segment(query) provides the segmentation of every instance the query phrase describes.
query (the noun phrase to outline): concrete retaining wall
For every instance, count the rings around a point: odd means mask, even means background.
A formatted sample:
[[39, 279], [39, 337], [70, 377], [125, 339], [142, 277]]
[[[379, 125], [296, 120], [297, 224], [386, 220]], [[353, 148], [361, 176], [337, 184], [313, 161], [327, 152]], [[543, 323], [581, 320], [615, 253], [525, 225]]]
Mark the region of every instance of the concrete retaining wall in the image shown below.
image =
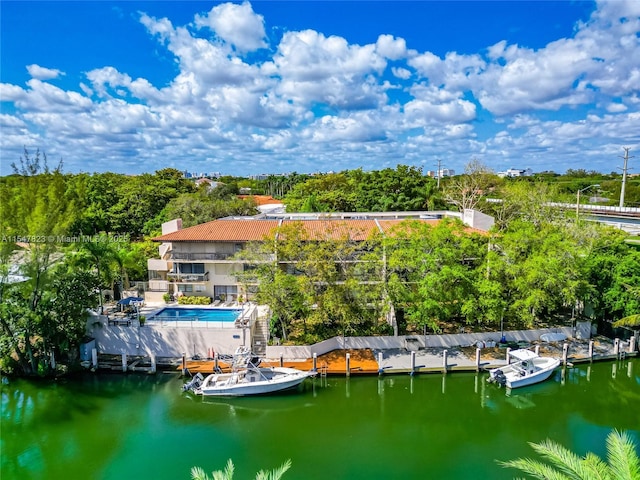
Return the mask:
[[[501, 332], [490, 332], [486, 333], [451, 334], [441, 335], [428, 335], [364, 337], [338, 337], [316, 344], [308, 346], [267, 346], [266, 358], [273, 359], [281, 358], [292, 360], [312, 358], [313, 354], [321, 355], [337, 349], [371, 349], [378, 350], [403, 348], [409, 350], [416, 350], [420, 348], [439, 347], [452, 348], [450, 347], [476, 345], [480, 342], [500, 342]], [[504, 332], [506, 340], [510, 342], [524, 341], [531, 342], [539, 339], [543, 333], [562, 333], [569, 337], [574, 337], [574, 328], [568, 327], [543, 329], [511, 331]]]
[[[105, 316], [92, 318], [88, 331], [89, 336], [95, 338], [97, 351], [101, 354], [154, 355], [158, 357], [181, 357], [184, 353], [189, 357], [197, 354], [206, 358], [209, 348], [220, 354], [232, 354], [239, 345], [251, 345], [250, 330], [241, 328], [192, 328], [148, 325], [142, 326], [109, 326]], [[265, 358], [295, 360], [312, 358], [313, 354], [320, 355], [339, 349], [398, 349], [417, 350], [421, 348], [467, 346], [489, 341], [498, 342], [500, 338], [500, 332], [438, 335], [388, 336], [354, 337], [336, 337], [313, 345], [303, 346], [267, 346]], [[504, 332], [507, 341], [524, 341], [531, 342], [539, 339], [543, 333], [562, 333], [569, 337], [574, 337], [574, 329], [570, 327], [547, 329], [511, 331]]]
[[190, 357], [197, 354], [206, 358], [209, 348], [220, 354], [232, 354], [238, 346], [245, 344], [250, 345], [250, 334], [246, 329], [238, 328], [202, 328], [164, 327], [148, 325], [142, 326], [108, 326], [105, 317], [103, 321], [93, 321], [87, 334], [96, 339], [96, 347], [99, 354], [120, 354], [149, 356], [153, 354], [157, 357], [180, 357], [184, 354]]

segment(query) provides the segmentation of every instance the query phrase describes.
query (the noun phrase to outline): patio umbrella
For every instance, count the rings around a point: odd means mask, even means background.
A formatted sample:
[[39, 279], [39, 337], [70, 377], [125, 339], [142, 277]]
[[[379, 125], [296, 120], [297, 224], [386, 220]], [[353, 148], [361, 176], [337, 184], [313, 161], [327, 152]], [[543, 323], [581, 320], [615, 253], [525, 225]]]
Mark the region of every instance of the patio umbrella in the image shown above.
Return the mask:
[[118, 304], [123, 305], [131, 305], [131, 303], [143, 302], [144, 300], [143, 298], [139, 297], [128, 297], [122, 299], [118, 301]]

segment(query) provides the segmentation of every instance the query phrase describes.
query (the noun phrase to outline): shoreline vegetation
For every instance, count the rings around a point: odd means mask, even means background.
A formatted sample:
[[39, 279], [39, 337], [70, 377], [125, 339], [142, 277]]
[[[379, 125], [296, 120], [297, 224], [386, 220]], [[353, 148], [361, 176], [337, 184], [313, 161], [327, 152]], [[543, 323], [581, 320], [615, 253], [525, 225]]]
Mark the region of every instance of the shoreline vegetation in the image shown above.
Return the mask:
[[[223, 177], [217, 187], [199, 186], [171, 168], [144, 175], [62, 173], [62, 163], [49, 170], [44, 153], [26, 151], [11, 175], [0, 177], [0, 194], [3, 198], [0, 224], [0, 276], [0, 371], [27, 376], [49, 376], [79, 365], [79, 347], [86, 333], [85, 311], [105, 305], [104, 290], [121, 291], [147, 279], [147, 259], [156, 257], [157, 245], [149, 240], [158, 234], [162, 222], [180, 216], [185, 227], [231, 215], [252, 215], [257, 212], [252, 198], [238, 199], [239, 190], [275, 195], [293, 212], [456, 210], [475, 208], [495, 218], [495, 226], [487, 235], [466, 234], [460, 223], [444, 221], [433, 227], [408, 222], [390, 238], [356, 243], [347, 238], [329, 242], [309, 241], [290, 231], [286, 242], [279, 245], [278, 258], [290, 258], [292, 271], [279, 271], [266, 264], [252, 264], [251, 255], [262, 253], [256, 244], [241, 251], [236, 259], [255, 267], [251, 273], [262, 280], [253, 300], [272, 308], [271, 334], [285, 344], [309, 344], [336, 336], [438, 333], [452, 329], [497, 330], [502, 322], [514, 328], [533, 328], [549, 322], [565, 325], [574, 320], [595, 320], [600, 334], [616, 320], [640, 313], [640, 249], [624, 232], [589, 222], [571, 210], [552, 210], [548, 201], [576, 202], [576, 194], [597, 187], [597, 196], [613, 204], [620, 193], [620, 175], [575, 170], [559, 175], [549, 171], [523, 178], [500, 178], [478, 161], [470, 161], [463, 174], [442, 179], [441, 185], [416, 167], [404, 166], [369, 172], [359, 170], [313, 175], [295, 174], [258, 179]], [[627, 205], [640, 202], [640, 179], [629, 179], [626, 188]], [[387, 305], [393, 305], [398, 322], [393, 333], [385, 319]], [[358, 262], [338, 262], [335, 258], [358, 258]], [[499, 198], [501, 202], [486, 202], [485, 198]], [[383, 281], [368, 282], [370, 276]]]

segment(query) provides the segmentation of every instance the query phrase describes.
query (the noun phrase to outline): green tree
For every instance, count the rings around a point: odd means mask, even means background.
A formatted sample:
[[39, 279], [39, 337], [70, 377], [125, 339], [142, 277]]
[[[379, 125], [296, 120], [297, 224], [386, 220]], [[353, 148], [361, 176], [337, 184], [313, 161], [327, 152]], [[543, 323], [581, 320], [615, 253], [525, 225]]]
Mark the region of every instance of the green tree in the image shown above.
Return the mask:
[[45, 270], [42, 258], [31, 258], [22, 272], [27, 280], [10, 283], [3, 277], [4, 283], [0, 285], [0, 355], [3, 371], [13, 371], [25, 375], [30, 375], [47, 373], [49, 353], [54, 351], [59, 359], [62, 355], [73, 361], [79, 345], [86, 330], [87, 309], [96, 307], [98, 281], [92, 274], [76, 269], [65, 263], [48, 264]]
[[547, 463], [529, 458], [525, 458], [504, 462], [499, 462], [502, 466], [517, 469], [534, 478], [543, 479], [572, 480], [640, 480], [640, 461], [635, 443], [629, 434], [625, 432], [612, 431], [608, 436], [606, 441], [607, 453], [607, 462], [591, 452], [581, 457], [564, 447], [548, 439], [538, 444], [530, 443], [532, 447]]
[[340, 222], [327, 222], [313, 231], [307, 229], [299, 222], [292, 222], [283, 226], [263, 241], [250, 244], [235, 257], [252, 267], [246, 272], [238, 275], [242, 282], [258, 284], [258, 299], [270, 306], [277, 324], [274, 333], [283, 337], [306, 342], [311, 342], [343, 334], [372, 334], [379, 326], [379, 320], [384, 317], [385, 308], [381, 264], [381, 257], [371, 253], [374, 249], [371, 243], [353, 239], [357, 232], [351, 232]]
[[403, 310], [407, 321], [416, 326], [425, 326], [440, 332], [442, 322], [463, 319], [462, 300], [473, 294], [474, 280], [474, 264], [480, 255], [483, 241], [478, 237], [467, 233], [462, 223], [458, 221], [443, 220], [434, 225], [419, 221], [406, 221], [390, 233], [386, 244], [389, 291], [395, 305]]

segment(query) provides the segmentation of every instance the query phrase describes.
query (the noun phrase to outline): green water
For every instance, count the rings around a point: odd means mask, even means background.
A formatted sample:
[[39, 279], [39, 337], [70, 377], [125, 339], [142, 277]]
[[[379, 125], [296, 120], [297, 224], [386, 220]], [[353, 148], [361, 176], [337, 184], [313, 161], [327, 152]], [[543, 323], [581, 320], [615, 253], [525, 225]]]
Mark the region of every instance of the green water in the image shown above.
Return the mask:
[[513, 478], [517, 472], [501, 468], [494, 462], [533, 454], [526, 442], [551, 438], [582, 454], [590, 451], [605, 456], [604, 440], [612, 428], [630, 430], [637, 441], [640, 437], [640, 359], [575, 366], [564, 374], [559, 370], [548, 382], [520, 389], [507, 396], [505, 390], [486, 384], [486, 374], [468, 374], [335, 378], [308, 380], [300, 391], [285, 395], [227, 400], [205, 400], [180, 393], [181, 379], [172, 373], [153, 376], [103, 374], [49, 383], [13, 380], [2, 386], [1, 479], [190, 479], [190, 467], [200, 465], [208, 472], [222, 468], [230, 457], [236, 465], [236, 479], [251, 479], [259, 469], [276, 467], [289, 458], [293, 461], [286, 479], [414, 479], [490, 479]]

